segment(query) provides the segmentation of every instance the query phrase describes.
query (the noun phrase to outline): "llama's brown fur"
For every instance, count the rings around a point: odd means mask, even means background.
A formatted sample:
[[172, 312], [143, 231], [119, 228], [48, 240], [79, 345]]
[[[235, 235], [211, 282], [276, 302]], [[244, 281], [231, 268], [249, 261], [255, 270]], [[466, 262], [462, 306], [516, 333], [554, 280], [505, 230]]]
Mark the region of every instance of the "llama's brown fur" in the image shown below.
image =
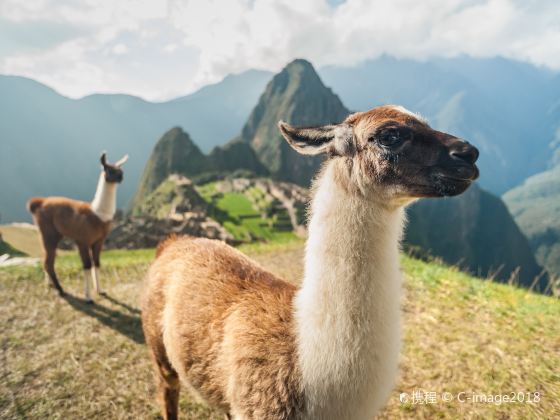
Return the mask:
[[[220, 242], [201, 238], [173, 237], [159, 247], [158, 256], [150, 270], [142, 307], [142, 315], [144, 334], [154, 362], [158, 384], [158, 397], [165, 408], [165, 418], [176, 419], [180, 377], [194, 387], [206, 401], [228, 413], [232, 412], [230, 403], [243, 407], [244, 413], [233, 413], [251, 419], [278, 418], [295, 418], [303, 409], [303, 398], [296, 358], [292, 303], [296, 288], [263, 269], [236, 250]], [[162, 332], [162, 319], [165, 319], [166, 330]]]
[[39, 229], [44, 250], [44, 268], [53, 287], [62, 295], [64, 292], [57, 277], [54, 267], [57, 246], [63, 237], [73, 239], [77, 244], [84, 269], [91, 269], [92, 264], [96, 267], [100, 267], [100, 255], [104, 241], [110, 230], [111, 222], [104, 222], [93, 212], [89, 203], [61, 197], [36, 197], [29, 200], [28, 209], [32, 214], [35, 223]]

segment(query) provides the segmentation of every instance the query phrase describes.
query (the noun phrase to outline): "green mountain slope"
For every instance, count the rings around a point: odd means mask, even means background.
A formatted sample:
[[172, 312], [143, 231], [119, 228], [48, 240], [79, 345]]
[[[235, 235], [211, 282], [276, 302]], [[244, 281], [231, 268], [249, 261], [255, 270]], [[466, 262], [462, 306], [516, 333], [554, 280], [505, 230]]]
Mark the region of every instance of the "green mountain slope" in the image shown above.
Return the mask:
[[308, 184], [321, 162], [321, 158], [312, 158], [299, 155], [289, 147], [278, 131], [277, 124], [280, 119], [295, 125], [310, 126], [341, 122], [349, 113], [335, 93], [329, 88], [324, 85], [311, 64], [307, 61], [299, 59], [290, 63], [270, 81], [249, 118], [237, 140], [251, 144], [260, 160], [266, 167], [274, 178], [304, 185]]
[[[541, 274], [542, 269], [537, 263], [527, 240], [516, 224], [503, 202], [497, 197], [481, 189], [475, 183], [463, 195], [452, 198], [423, 200], [409, 208], [409, 222], [405, 240], [408, 244], [421, 247], [425, 251], [446, 261], [481, 276], [490, 276], [502, 281], [508, 281], [513, 274], [521, 286], [530, 287], [536, 277]], [[535, 290], [543, 291], [548, 284], [547, 276], [542, 276], [535, 286]]]
[[221, 173], [227, 172], [231, 172], [242, 169], [256, 174], [263, 175], [268, 173], [268, 171], [258, 158], [255, 152], [249, 144], [239, 141], [233, 141], [221, 146], [215, 147], [211, 152], [208, 157], [209, 164], [213, 171]]
[[539, 263], [546, 267], [553, 276], [560, 277], [560, 163], [552, 169], [530, 177], [521, 185], [506, 193], [503, 198], [519, 226], [528, 238]]

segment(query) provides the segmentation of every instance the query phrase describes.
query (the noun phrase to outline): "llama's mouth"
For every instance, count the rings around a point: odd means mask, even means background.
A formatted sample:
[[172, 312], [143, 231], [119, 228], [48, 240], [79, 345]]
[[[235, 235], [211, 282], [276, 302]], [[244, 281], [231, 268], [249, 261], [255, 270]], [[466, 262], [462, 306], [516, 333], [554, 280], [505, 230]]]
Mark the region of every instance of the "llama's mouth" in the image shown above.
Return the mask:
[[436, 197], [449, 196], [455, 196], [464, 192], [479, 175], [479, 171], [476, 165], [455, 165], [450, 167], [441, 167], [432, 173], [432, 186]]
[[440, 196], [455, 196], [461, 194], [470, 186], [473, 181], [472, 179], [461, 179], [453, 177], [445, 176], [440, 176], [434, 184], [436, 192]]
[[444, 181], [444, 182], [448, 180], [452, 182], [467, 182], [469, 183], [475, 180], [479, 177], [479, 171], [477, 165], [454, 165], [456, 166], [449, 167], [444, 170], [439, 171], [436, 175], [436, 177]]

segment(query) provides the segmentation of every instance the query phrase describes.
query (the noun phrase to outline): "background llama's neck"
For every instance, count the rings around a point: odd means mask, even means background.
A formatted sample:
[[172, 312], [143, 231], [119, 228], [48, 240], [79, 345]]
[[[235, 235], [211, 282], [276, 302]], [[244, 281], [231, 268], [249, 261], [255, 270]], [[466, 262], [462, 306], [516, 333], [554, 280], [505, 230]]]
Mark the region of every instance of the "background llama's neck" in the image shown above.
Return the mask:
[[399, 245], [404, 219], [404, 209], [389, 207], [346, 192], [335, 180], [335, 168], [332, 162], [320, 178], [312, 204], [309, 237], [306, 246], [304, 282], [295, 300], [295, 310], [300, 364], [311, 417], [322, 418], [360, 418], [383, 404], [396, 376], [400, 343], [400, 312], [401, 278], [399, 266]]
[[106, 182], [104, 172], [102, 172], [99, 179], [97, 189], [93, 200], [91, 206], [92, 211], [103, 221], [107, 222], [112, 220], [116, 211], [116, 194], [117, 184]]

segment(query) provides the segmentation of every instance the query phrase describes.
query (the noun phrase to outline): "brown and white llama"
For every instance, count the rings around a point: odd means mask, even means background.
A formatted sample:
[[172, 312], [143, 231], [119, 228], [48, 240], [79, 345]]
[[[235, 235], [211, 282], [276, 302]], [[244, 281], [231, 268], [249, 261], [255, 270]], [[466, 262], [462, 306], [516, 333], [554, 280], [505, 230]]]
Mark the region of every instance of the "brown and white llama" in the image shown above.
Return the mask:
[[92, 278], [96, 294], [102, 294], [100, 283], [100, 255], [104, 241], [110, 231], [111, 223], [116, 211], [116, 193], [117, 185], [123, 181], [123, 175], [122, 166], [128, 158], [128, 154], [112, 165], [106, 162], [106, 153], [102, 153], [101, 160], [102, 168], [93, 202], [89, 203], [62, 197], [34, 197], [28, 201], [27, 206], [33, 217], [35, 223], [39, 229], [44, 250], [44, 266], [45, 274], [48, 284], [55, 288], [62, 297], [65, 293], [60, 284], [55, 271], [55, 261], [57, 245], [64, 236], [75, 241], [79, 250], [84, 272], [85, 299], [91, 303], [90, 286]]
[[399, 246], [405, 218], [403, 207], [420, 197], [453, 196], [462, 193], [478, 175], [477, 149], [461, 139], [433, 129], [421, 118], [401, 107], [382, 106], [366, 112], [355, 113], [339, 124], [313, 128], [296, 128], [280, 121], [279, 128], [288, 143], [298, 152], [309, 155], [326, 153], [328, 157], [314, 183], [303, 282], [298, 288], [278, 278], [236, 250], [221, 242], [187, 237], [170, 238], [160, 245], [157, 257], [149, 271], [142, 306], [143, 329], [154, 363], [163, 415], [167, 419], [176, 419], [180, 380], [191, 387], [210, 404], [236, 419], [370, 419], [385, 405], [397, 375], [401, 337], [401, 274], [399, 266]]

